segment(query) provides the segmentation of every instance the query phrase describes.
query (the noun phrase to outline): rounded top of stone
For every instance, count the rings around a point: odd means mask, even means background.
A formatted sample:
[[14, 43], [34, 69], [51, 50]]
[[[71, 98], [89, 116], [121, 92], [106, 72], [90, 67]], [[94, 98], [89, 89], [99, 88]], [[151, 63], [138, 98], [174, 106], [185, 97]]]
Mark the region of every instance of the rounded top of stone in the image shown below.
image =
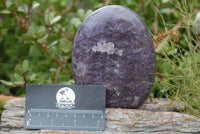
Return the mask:
[[145, 25], [142, 19], [137, 13], [130, 9], [126, 7], [118, 5], [111, 5], [109, 6], [105, 6], [99, 9], [98, 9], [91, 14], [85, 19], [81, 25], [84, 29], [85, 27], [89, 32], [93, 30], [94, 28], [105, 24], [105, 23], [119, 21], [128, 23], [129, 27], [134, 26], [132, 27], [137, 27], [142, 30], [146, 29], [145, 28]]

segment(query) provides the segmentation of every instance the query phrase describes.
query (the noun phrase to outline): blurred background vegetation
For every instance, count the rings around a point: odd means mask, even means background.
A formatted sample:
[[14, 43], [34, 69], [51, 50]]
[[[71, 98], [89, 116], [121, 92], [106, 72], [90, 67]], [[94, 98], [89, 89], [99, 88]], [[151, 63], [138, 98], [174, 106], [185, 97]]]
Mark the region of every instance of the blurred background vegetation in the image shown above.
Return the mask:
[[72, 69], [71, 55], [74, 36], [78, 28], [82, 22], [89, 14], [97, 9], [106, 5], [123, 5], [133, 10], [140, 15], [148, 27], [151, 34], [155, 49], [157, 66], [156, 75], [156, 79], [150, 97], [160, 97], [167, 98], [184, 103], [186, 107], [185, 111], [200, 117], [200, 60], [199, 37], [192, 25], [196, 15], [200, 9], [200, 0], [42, 0], [38, 1], [24, 0], [0, 0], [0, 82], [0, 94], [12, 96], [25, 96], [25, 83], [61, 84], [74, 84]]

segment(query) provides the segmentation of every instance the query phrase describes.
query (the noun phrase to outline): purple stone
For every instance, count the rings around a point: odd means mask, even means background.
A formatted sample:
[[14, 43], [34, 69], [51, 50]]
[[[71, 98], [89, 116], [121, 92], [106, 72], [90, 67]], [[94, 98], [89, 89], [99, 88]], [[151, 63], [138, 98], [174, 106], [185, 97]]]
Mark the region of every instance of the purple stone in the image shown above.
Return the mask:
[[75, 38], [72, 55], [73, 67], [75, 83], [81, 85], [85, 85], [92, 84], [97, 85], [102, 84], [106, 85], [106, 107], [136, 108], [137, 108], [146, 100], [151, 89], [154, 81], [155, 73], [155, 56], [154, 49], [151, 37], [148, 30], [146, 26], [140, 17], [133, 11], [125, 7], [116, 5], [106, 6], [97, 10], [85, 19], [78, 31]]

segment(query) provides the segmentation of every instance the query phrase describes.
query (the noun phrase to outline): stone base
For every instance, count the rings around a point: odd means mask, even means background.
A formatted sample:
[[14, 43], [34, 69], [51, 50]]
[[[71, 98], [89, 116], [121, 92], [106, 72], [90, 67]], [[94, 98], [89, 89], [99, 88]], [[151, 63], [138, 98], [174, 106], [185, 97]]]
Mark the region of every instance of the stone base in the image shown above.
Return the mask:
[[105, 131], [79, 131], [65, 130], [67, 131], [61, 130], [27, 130], [23, 129], [24, 110], [25, 100], [24, 98], [14, 99], [10, 100], [5, 104], [1, 119], [1, 133], [5, 134], [8, 133], [19, 134], [23, 133], [28, 134], [42, 133], [65, 134], [118, 134], [141, 133], [148, 133], [167, 134], [171, 133], [175, 134], [182, 133], [200, 133], [200, 119], [194, 116], [186, 114], [179, 113], [177, 107], [184, 108], [184, 105], [177, 103], [172, 102], [165, 99], [157, 99], [147, 100], [145, 104], [140, 107], [140, 109], [130, 109], [110, 108], [106, 109], [106, 127]]

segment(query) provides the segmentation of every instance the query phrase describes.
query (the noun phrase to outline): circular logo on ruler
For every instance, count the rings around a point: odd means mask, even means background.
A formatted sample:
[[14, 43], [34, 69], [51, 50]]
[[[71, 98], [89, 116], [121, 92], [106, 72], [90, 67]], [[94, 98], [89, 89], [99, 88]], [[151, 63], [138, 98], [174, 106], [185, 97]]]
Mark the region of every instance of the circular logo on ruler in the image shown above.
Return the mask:
[[57, 93], [56, 96], [56, 101], [57, 99], [56, 106], [57, 108], [62, 109], [71, 109], [75, 107], [75, 94], [73, 90], [71, 88], [67, 87], [62, 87], [64, 88], [60, 88]]

